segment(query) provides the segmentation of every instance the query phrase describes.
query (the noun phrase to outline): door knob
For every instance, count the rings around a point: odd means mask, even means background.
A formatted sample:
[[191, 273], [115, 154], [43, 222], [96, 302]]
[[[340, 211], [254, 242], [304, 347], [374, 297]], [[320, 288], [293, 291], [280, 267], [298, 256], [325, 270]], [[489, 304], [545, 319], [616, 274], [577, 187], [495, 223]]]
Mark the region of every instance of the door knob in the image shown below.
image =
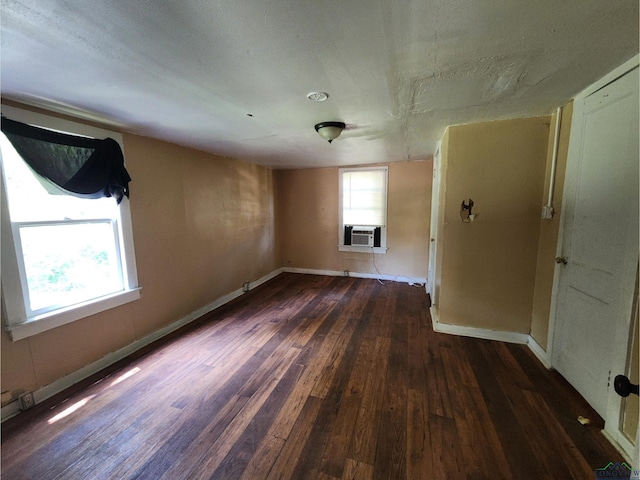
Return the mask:
[[617, 394], [623, 397], [627, 397], [631, 394], [639, 395], [639, 390], [640, 386], [632, 383], [626, 376], [622, 375], [617, 375], [614, 380], [614, 388]]
[[562, 264], [565, 265], [569, 262], [568, 261], [567, 257], [560, 257], [560, 256], [555, 258], [555, 262], [558, 264]]

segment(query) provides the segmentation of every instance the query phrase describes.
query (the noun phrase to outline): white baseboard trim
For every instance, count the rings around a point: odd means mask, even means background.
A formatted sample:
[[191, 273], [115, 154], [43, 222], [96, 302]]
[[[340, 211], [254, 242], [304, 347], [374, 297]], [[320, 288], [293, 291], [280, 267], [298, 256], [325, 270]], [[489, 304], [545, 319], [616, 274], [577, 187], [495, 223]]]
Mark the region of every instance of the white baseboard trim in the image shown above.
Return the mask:
[[[551, 359], [549, 355], [537, 342], [534, 338], [527, 334], [489, 330], [479, 328], [462, 326], [440, 323], [437, 309], [433, 305], [430, 309], [434, 331], [441, 333], [465, 336], [484, 339], [501, 341], [509, 343], [526, 344], [542, 364], [548, 369], [552, 369]], [[623, 433], [607, 423], [605, 423], [605, 428], [601, 432], [607, 439], [620, 453], [628, 462], [632, 462], [636, 448], [633, 444]]]
[[[172, 323], [143, 337], [124, 347], [108, 354], [100, 359], [77, 370], [33, 392], [35, 404], [39, 403], [66, 389], [126, 357], [182, 327], [196, 320], [206, 314], [243, 295], [243, 289], [240, 288], [225, 295]], [[14, 401], [1, 408], [1, 422], [20, 413], [19, 402]], [[250, 283], [250, 290], [272, 279], [284, 271], [280, 268]]]
[[16, 415], [21, 412], [20, 411], [19, 406], [19, 401], [14, 401], [1, 408], [1, 417], [2, 421], [3, 421]]
[[[366, 273], [362, 273], [349, 271], [348, 274], [349, 277], [373, 279], [406, 283], [413, 285], [426, 285], [426, 277], [414, 277], [398, 276]], [[330, 276], [344, 276], [344, 271], [297, 268], [284, 267], [282, 270], [287, 273], [293, 273], [308, 274]]]
[[501, 341], [506, 343], [527, 344], [529, 335], [522, 333], [493, 330], [480, 328], [441, 323], [436, 310], [432, 306], [431, 313], [434, 329], [435, 332], [483, 339]]
[[621, 431], [609, 431], [607, 428], [607, 424], [605, 424], [605, 428], [601, 432], [605, 437], [624, 458], [628, 462], [632, 464], [635, 450], [634, 446], [624, 435]]
[[436, 331], [440, 333], [444, 333], [489, 340], [494, 340], [509, 343], [522, 344], [526, 344], [528, 340], [528, 335], [522, 333], [491, 330], [474, 327], [470, 327], [439, 323]]
[[543, 349], [534, 338], [529, 335], [527, 344], [529, 348], [534, 354], [537, 358], [548, 370], [552, 370], [552, 365], [550, 356], [549, 356], [548, 352]]
[[552, 369], [550, 358], [547, 353], [537, 342], [534, 338], [527, 334], [512, 332], [490, 330], [472, 327], [466, 327], [455, 325], [440, 323], [438, 313], [436, 308], [433, 305], [430, 310], [434, 331], [441, 333], [452, 334], [492, 340], [503, 341], [509, 343], [526, 344], [542, 364], [548, 369]]

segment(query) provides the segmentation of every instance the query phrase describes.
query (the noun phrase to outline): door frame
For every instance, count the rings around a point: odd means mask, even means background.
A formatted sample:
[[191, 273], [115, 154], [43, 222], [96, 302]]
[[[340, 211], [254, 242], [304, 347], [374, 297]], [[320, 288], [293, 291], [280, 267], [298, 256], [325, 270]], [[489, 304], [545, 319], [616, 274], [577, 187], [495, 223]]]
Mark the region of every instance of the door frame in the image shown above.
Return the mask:
[[[582, 138], [582, 132], [574, 130], [582, 123], [577, 121], [575, 103], [583, 101], [591, 95], [639, 66], [640, 54], [635, 56], [575, 96], [567, 162], [567, 170], [568, 172], [570, 163], [575, 162], [575, 153], [578, 143]], [[626, 439], [621, 430], [622, 399], [610, 388], [608, 398], [605, 425], [603, 432], [610, 441], [630, 459], [634, 457], [635, 447]], [[556, 315], [558, 304], [560, 274], [561, 270], [557, 265], [554, 272], [549, 319], [549, 326], [547, 340], [547, 357], [553, 369], [553, 354], [554, 344], [559, 341], [556, 337]], [[626, 372], [631, 347], [625, 342], [617, 351], [613, 352], [611, 365], [612, 377], [618, 372]], [[564, 194], [556, 248], [556, 256], [562, 256], [564, 243], [566, 214], [565, 209], [565, 202], [569, 200]], [[622, 332], [616, 332], [615, 338]], [[640, 243], [638, 247], [640, 253]], [[633, 321], [629, 317], [629, 322]]]
[[427, 280], [427, 291], [430, 295], [432, 305], [436, 305], [438, 301], [435, 288], [436, 280], [440, 267], [437, 261], [438, 246], [437, 244], [440, 232], [438, 227], [439, 219], [439, 207], [440, 203], [439, 194], [441, 186], [441, 141], [438, 141], [433, 157], [432, 188], [429, 241], [429, 254]]

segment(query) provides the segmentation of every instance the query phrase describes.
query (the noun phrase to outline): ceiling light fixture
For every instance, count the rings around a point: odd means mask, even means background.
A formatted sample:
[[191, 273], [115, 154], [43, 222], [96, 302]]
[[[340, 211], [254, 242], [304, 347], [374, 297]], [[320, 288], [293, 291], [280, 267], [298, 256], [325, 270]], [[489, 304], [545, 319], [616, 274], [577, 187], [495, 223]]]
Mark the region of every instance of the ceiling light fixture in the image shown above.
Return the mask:
[[339, 136], [346, 127], [345, 123], [339, 122], [331, 121], [329, 122], [322, 122], [315, 125], [315, 129], [322, 138], [326, 140], [330, 143]]
[[322, 102], [328, 99], [329, 95], [328, 93], [324, 92], [311, 92], [307, 94], [307, 98], [310, 100], [317, 102]]

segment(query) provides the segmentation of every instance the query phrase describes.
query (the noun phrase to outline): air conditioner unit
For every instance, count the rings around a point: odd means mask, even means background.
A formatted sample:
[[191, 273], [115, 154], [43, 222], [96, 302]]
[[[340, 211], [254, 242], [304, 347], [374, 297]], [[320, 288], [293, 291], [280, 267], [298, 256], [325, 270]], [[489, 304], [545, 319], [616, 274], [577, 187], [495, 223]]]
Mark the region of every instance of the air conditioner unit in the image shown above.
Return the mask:
[[370, 247], [381, 247], [382, 233], [382, 226], [364, 226], [344, 225], [344, 245], [347, 246]]
[[374, 244], [374, 227], [354, 227], [352, 231], [351, 241], [352, 245], [357, 246], [363, 246], [372, 247]]

